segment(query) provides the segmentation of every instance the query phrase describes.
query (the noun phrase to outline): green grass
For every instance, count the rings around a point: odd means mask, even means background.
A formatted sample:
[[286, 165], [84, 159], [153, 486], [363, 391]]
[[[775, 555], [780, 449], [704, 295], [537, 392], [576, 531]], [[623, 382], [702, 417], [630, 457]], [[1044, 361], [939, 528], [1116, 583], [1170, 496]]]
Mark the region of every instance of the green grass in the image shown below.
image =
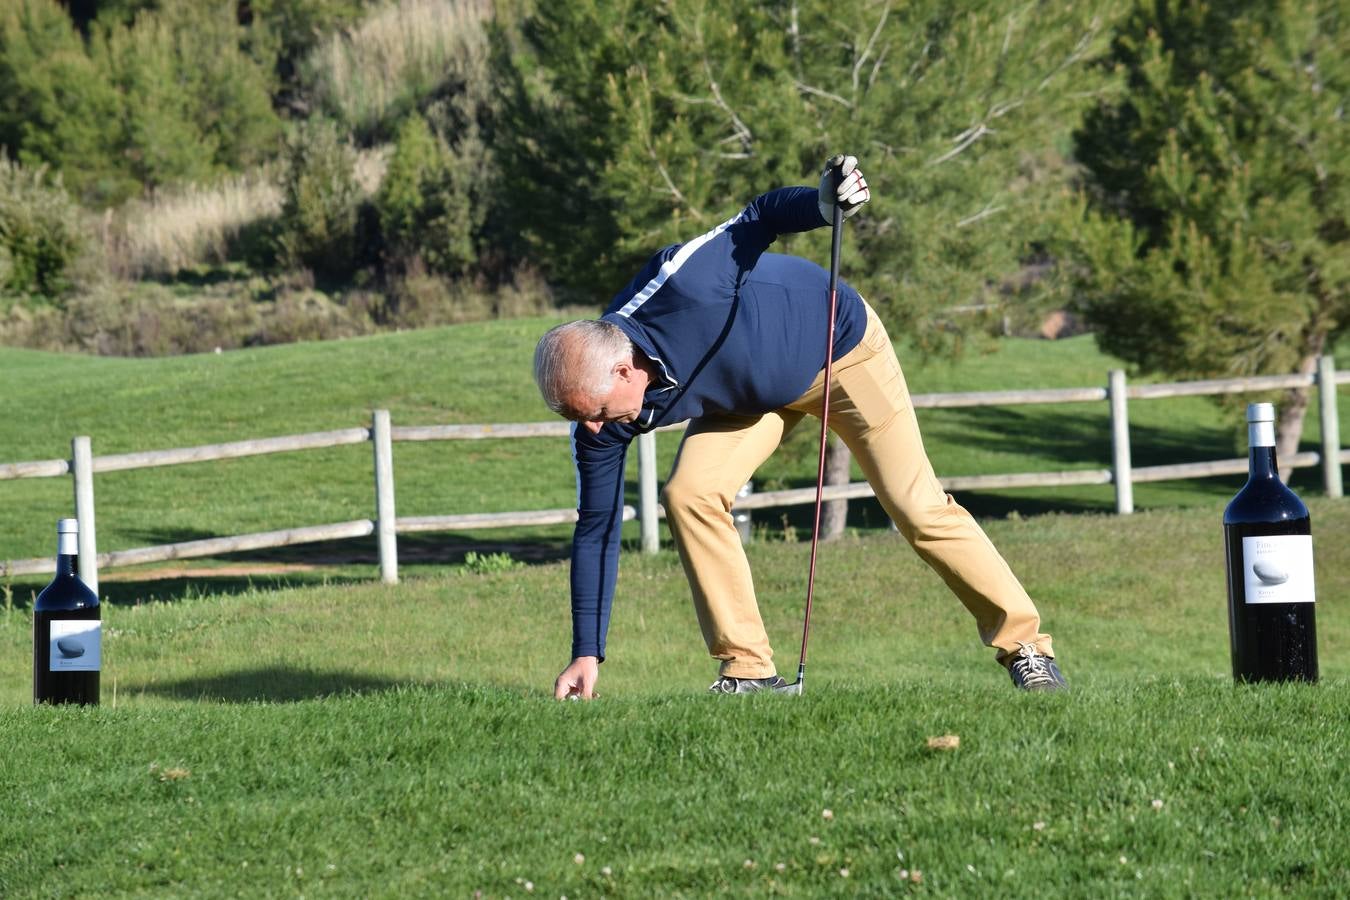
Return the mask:
[[[368, 425], [372, 408], [389, 408], [396, 425], [541, 421], [549, 418], [532, 385], [529, 365], [535, 339], [554, 319], [521, 319], [327, 342], [158, 359], [93, 358], [0, 348], [0, 462], [69, 457], [71, 436], [91, 434], [95, 455], [193, 445]], [[100, 475], [96, 480], [99, 548], [105, 551], [197, 538], [372, 517], [374, 504], [369, 446], [358, 446]], [[405, 516], [569, 507], [575, 499], [566, 441], [545, 440], [405, 443], [395, 444], [398, 513]], [[920, 411], [927, 446], [940, 476], [1105, 467], [1110, 454], [1106, 403]], [[1101, 385], [1116, 362], [1101, 354], [1088, 336], [1057, 342], [1008, 339], [997, 353], [927, 364], [902, 351], [913, 392]], [[1201, 397], [1132, 403], [1133, 455], [1137, 466], [1242, 455], [1240, 427]], [[72, 510], [69, 478], [0, 481], [0, 560], [51, 554], [52, 522]], [[236, 555], [228, 564], [250, 570], [257, 585], [372, 578], [376, 545], [369, 539]], [[401, 542], [404, 570], [443, 570], [472, 549], [500, 550], [524, 558], [555, 558], [566, 552], [569, 527], [406, 537]], [[981, 517], [1113, 509], [1111, 486], [966, 493], [958, 498]], [[756, 477], [761, 490], [814, 483], [815, 430], [808, 422], [798, 429]], [[1221, 503], [1241, 480], [1221, 478], [1135, 486], [1140, 509]], [[204, 584], [159, 568], [155, 579], [128, 569], [103, 589], [116, 600], [176, 596]], [[757, 526], [766, 536], [807, 533], [808, 506], [758, 513]], [[850, 525], [861, 530], [885, 528], [886, 521], [875, 502], [851, 503]], [[210, 590], [247, 589], [247, 576], [223, 573], [209, 580]], [[668, 467], [679, 441], [677, 433], [659, 435], [659, 465]], [[1293, 484], [1304, 493], [1316, 493], [1320, 482], [1316, 471], [1300, 471]], [[42, 583], [32, 578], [12, 582], [24, 597]], [[1304, 446], [1316, 447], [1317, 426], [1312, 416]], [[1343, 392], [1342, 409], [1350, 415], [1350, 396]]]
[[[801, 698], [701, 696], [716, 670], [703, 651], [675, 554], [625, 556], [599, 702], [558, 705], [547, 694], [569, 645], [565, 563], [440, 572], [390, 587], [364, 581], [105, 607], [104, 705], [92, 710], [29, 707], [31, 619], [24, 607], [0, 608], [0, 888], [3, 896], [527, 896], [526, 880], [536, 896], [996, 896], [1341, 896], [1350, 871], [1343, 798], [1350, 792], [1350, 547], [1334, 538], [1350, 527], [1350, 505], [1313, 498], [1322, 684], [1234, 687], [1229, 679], [1219, 507], [1152, 511], [1129, 517], [1060, 514], [989, 522], [988, 530], [1039, 603], [1073, 689], [1061, 696], [1018, 695], [979, 645], [968, 615], [900, 539], [882, 533], [841, 539], [822, 548], [807, 694]], [[794, 666], [806, 564], [803, 546], [763, 540], [749, 550], [782, 669]], [[929, 751], [927, 737], [958, 734], [957, 751]]]

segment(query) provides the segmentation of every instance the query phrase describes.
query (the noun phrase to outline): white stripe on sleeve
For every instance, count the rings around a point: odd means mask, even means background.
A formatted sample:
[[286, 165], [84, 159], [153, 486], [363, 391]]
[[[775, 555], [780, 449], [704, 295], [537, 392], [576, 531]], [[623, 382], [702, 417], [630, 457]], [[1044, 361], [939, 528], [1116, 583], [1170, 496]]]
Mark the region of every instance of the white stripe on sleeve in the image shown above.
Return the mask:
[[657, 274], [618, 311], [618, 316], [629, 317], [659, 290], [666, 281], [683, 266], [686, 261], [702, 246], [719, 235], [729, 227], [742, 219], [745, 213], [741, 213], [700, 236], [684, 244], [671, 259], [662, 264]]

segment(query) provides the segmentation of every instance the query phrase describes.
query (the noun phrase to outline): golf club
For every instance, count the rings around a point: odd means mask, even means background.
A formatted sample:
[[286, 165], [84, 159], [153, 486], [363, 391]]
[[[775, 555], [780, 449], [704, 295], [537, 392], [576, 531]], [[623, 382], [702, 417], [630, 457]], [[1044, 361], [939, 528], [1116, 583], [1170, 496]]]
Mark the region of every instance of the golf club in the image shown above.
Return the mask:
[[783, 693], [799, 695], [803, 692], [809, 634], [822, 509], [823, 484], [828, 433], [828, 416], [836, 319], [838, 274], [842, 232], [843, 213], [837, 199], [837, 189], [843, 177], [842, 164], [834, 170], [835, 201], [833, 206], [831, 254], [829, 276], [829, 315], [825, 362], [823, 373], [823, 389], [816, 493], [802, 641], [796, 680], [782, 689]]

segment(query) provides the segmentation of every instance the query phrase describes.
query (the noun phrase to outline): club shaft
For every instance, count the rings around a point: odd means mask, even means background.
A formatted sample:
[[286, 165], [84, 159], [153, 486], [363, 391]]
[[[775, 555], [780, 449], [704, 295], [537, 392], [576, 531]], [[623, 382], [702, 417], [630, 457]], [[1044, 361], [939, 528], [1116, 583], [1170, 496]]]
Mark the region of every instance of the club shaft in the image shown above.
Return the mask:
[[825, 361], [823, 373], [823, 385], [817, 480], [802, 641], [797, 680], [803, 686], [814, 594], [814, 587], [822, 512], [822, 505], [826, 453], [828, 438], [828, 419], [837, 308], [837, 286], [842, 233], [842, 210], [836, 202], [833, 210], [831, 255], [829, 277], [829, 312]]

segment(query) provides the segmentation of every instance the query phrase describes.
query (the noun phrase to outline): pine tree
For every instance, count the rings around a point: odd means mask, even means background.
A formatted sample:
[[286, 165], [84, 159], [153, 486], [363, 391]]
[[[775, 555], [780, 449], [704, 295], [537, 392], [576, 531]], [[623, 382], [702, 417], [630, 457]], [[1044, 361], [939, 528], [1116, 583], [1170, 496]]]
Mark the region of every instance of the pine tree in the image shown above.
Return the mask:
[[475, 176], [473, 169], [460, 163], [446, 140], [433, 132], [422, 116], [414, 114], [406, 119], [400, 129], [394, 150], [375, 202], [387, 259], [397, 267], [403, 268], [417, 258], [432, 272], [443, 275], [461, 275], [475, 260], [474, 231], [477, 222], [476, 211], [470, 201], [471, 182]]
[[63, 175], [65, 184], [76, 196], [95, 202], [122, 198], [136, 189], [136, 181], [125, 165], [115, 131], [122, 112], [122, 100], [103, 72], [88, 58], [81, 38], [67, 14], [55, 0], [20, 0], [0, 6], [0, 145], [25, 164], [34, 167], [46, 164]]
[[[836, 151], [857, 155], [875, 191], [870, 210], [849, 222], [844, 273], [895, 324], [938, 347], [979, 323], [952, 310], [997, 302], [996, 288], [1036, 252], [1033, 225], [1046, 218], [1077, 114], [1102, 79], [1084, 64], [1110, 25], [1110, 3], [1008, 5], [994, 0], [891, 2], [844, 0], [807, 2], [578, 0], [540, 5], [523, 18], [519, 43], [499, 29], [495, 47], [501, 82], [508, 86], [498, 151], [508, 181], [503, 195], [522, 200], [514, 226], [570, 298], [602, 305], [649, 253], [664, 244], [684, 240], [726, 219], [757, 194], [785, 184], [816, 184], [821, 163]], [[820, 257], [822, 239], [809, 235], [783, 240], [781, 249]]]
[[[1076, 259], [1075, 284], [1103, 347], [1145, 371], [1194, 378], [1312, 370], [1350, 323], [1350, 148], [1344, 105], [1350, 83], [1350, 48], [1344, 3], [1328, 0], [1174, 2], [1139, 0], [1118, 29], [1108, 59], [1120, 76], [1119, 91], [1089, 114], [1075, 142], [1087, 179], [1082, 203], [1068, 223], [1065, 252]], [[1297, 449], [1308, 401], [1307, 389], [1291, 391], [1280, 406], [1278, 451], [1285, 460]]]
[[221, 171], [249, 166], [277, 152], [281, 123], [271, 105], [271, 60], [261, 61], [246, 53], [251, 35], [238, 24], [231, 6], [167, 0], [123, 23], [113, 12], [85, 23], [91, 33], [87, 43], [57, 0], [20, 0], [0, 7], [0, 144], [28, 165], [46, 164], [61, 175], [70, 191], [91, 207], [115, 204], [145, 188], [177, 181], [201, 180]]

